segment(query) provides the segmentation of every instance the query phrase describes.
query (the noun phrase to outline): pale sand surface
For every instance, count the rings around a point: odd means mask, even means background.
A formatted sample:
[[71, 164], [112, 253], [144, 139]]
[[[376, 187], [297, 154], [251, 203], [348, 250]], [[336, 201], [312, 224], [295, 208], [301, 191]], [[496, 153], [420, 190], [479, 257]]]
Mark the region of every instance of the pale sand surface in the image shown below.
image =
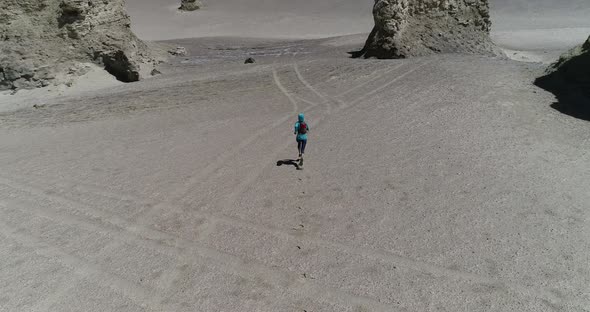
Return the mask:
[[17, 93], [9, 91], [0, 92], [0, 112], [7, 112], [34, 107], [34, 105], [41, 106], [54, 102], [58, 99], [73, 96], [82, 96], [94, 94], [102, 94], [109, 88], [124, 84], [118, 81], [111, 75], [102, 68], [95, 64], [89, 63], [84, 65], [90, 68], [89, 72], [77, 78], [70, 77], [71, 84], [68, 86], [64, 84], [31, 90], [19, 90]]
[[[345, 52], [362, 45], [363, 35], [317, 40], [217, 38], [173, 40], [169, 43], [187, 47], [191, 56], [174, 58], [158, 77], [131, 84], [117, 84], [101, 90], [45, 99], [43, 109], [28, 108], [0, 114], [0, 311], [452, 311], [587, 311], [590, 304], [590, 233], [589, 220], [590, 142], [587, 122], [564, 115], [549, 107], [556, 99], [532, 84], [545, 65], [482, 57], [446, 55], [405, 60], [354, 60]], [[298, 112], [306, 112], [312, 129], [303, 172], [290, 165], [277, 166], [277, 161], [296, 157], [292, 126]], [[257, 58], [254, 65], [242, 64], [248, 55]]]
[[496, 44], [503, 48], [507, 56], [517, 61], [532, 62], [538, 62], [548, 64], [557, 60], [559, 56], [569, 49], [584, 42], [590, 35], [590, 27], [578, 27], [574, 28], [558, 28], [536, 29], [520, 29], [500, 31], [493, 31], [492, 38]]
[[133, 24], [133, 29], [138, 36], [147, 40], [160, 40], [178, 38], [232, 36], [236, 37], [275, 38], [320, 38], [359, 33], [369, 32], [373, 25], [372, 12], [372, 0], [327, 0], [323, 1], [309, 0], [277, 0], [273, 1], [263, 0], [226, 0], [204, 1], [204, 7], [200, 10], [192, 12], [181, 12], [177, 9], [180, 1], [174, 0], [128, 0], [127, 5]]

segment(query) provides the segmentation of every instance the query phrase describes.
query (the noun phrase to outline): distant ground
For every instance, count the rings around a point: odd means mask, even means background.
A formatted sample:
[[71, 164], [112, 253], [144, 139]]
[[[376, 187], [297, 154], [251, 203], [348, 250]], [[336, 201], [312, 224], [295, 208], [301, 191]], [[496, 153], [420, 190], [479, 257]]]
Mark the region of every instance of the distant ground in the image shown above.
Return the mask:
[[131, 15], [133, 23], [133, 30], [142, 38], [148, 40], [159, 40], [183, 38], [228, 36], [235, 37], [276, 38], [321, 38], [352, 34], [369, 32], [373, 26], [372, 13], [372, 6], [373, 0], [328, 0], [324, 1], [304, 0], [295, 1], [283, 0], [270, 1], [262, 0], [253, 0], [237, 1], [229, 0], [203, 1], [204, 7], [200, 10], [188, 13], [178, 11], [179, 1], [175, 0], [127, 0], [128, 10]]
[[[274, 1], [252, 0], [236, 1], [226, 0], [204, 1], [205, 5], [202, 10], [190, 13], [178, 12], [178, 0], [128, 0], [128, 10], [132, 17], [134, 31], [142, 38], [148, 40], [160, 40], [184, 38], [226, 36], [235, 37], [296, 39], [322, 38], [354, 34], [367, 34], [373, 26], [372, 9], [373, 0], [354, 0], [298, 1], [278, 0]], [[493, 24], [492, 37], [497, 44], [506, 50], [508, 56], [518, 61], [549, 63], [556, 59], [560, 54], [585, 40], [590, 33], [590, 7], [586, 0], [570, 0], [558, 1], [540, 0], [536, 1], [524, 0], [519, 1], [491, 0]]]
[[552, 0], [490, 0], [490, 4], [497, 29], [520, 29], [524, 28], [533, 29], [562, 28], [590, 27], [590, 22], [587, 17], [590, 12], [590, 6], [587, 0], [562, 0], [558, 1]]
[[560, 54], [581, 43], [590, 35], [590, 4], [585, 0], [566, 0], [562, 1], [544, 0], [491, 0], [493, 22], [492, 37], [496, 43], [505, 49], [509, 57], [519, 61], [551, 63], [557, 59]]

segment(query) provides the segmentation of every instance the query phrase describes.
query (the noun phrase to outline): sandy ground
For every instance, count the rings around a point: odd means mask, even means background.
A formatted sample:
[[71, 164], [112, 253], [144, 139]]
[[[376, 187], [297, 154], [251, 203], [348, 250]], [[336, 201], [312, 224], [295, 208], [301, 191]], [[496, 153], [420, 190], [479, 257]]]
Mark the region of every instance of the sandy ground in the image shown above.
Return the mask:
[[[345, 55], [351, 38], [310, 41], [213, 39], [176, 41], [190, 50], [192, 56], [175, 59], [159, 78], [116, 86], [99, 95], [55, 100], [43, 108], [0, 114], [0, 260], [0, 311], [587, 311], [590, 304], [590, 229], [588, 225], [590, 159], [587, 123], [561, 114], [549, 107], [554, 98], [531, 84], [543, 66], [479, 57], [443, 56], [394, 61], [352, 60]], [[291, 128], [297, 112], [306, 112], [312, 129], [304, 171], [276, 162], [297, 156]], [[248, 54], [257, 57], [256, 65], [241, 64]]]
[[88, 63], [83, 65], [89, 68], [87, 73], [79, 77], [65, 76], [58, 77], [63, 81], [68, 81], [68, 84], [54, 85], [42, 88], [32, 90], [6, 91], [0, 92], [0, 112], [8, 112], [23, 109], [29, 109], [35, 106], [44, 106], [48, 103], [54, 103], [60, 99], [71, 97], [84, 97], [103, 93], [109, 88], [124, 84], [116, 79], [102, 68], [95, 64]]
[[[23, 93], [17, 111], [0, 112], [0, 311], [357, 311], [590, 311], [590, 232], [589, 221], [590, 141], [587, 122], [566, 116], [551, 108], [555, 98], [532, 84], [545, 65], [479, 57], [446, 55], [405, 60], [352, 60], [345, 53], [362, 45], [364, 35], [312, 40], [280, 40], [269, 31], [269, 39], [217, 38], [174, 40], [168, 43], [187, 47], [191, 56], [175, 58], [162, 70], [163, 75], [133, 84], [113, 83], [102, 89], [51, 96]], [[529, 41], [514, 40], [513, 34], [539, 34], [538, 28], [519, 25], [496, 33], [512, 50], [538, 57], [553, 46], [540, 35]], [[288, 163], [297, 155], [292, 128], [298, 112], [305, 112], [312, 127], [304, 171]], [[230, 2], [220, 0], [205, 10], [222, 10]], [[258, 60], [253, 66], [242, 64], [249, 55]]]

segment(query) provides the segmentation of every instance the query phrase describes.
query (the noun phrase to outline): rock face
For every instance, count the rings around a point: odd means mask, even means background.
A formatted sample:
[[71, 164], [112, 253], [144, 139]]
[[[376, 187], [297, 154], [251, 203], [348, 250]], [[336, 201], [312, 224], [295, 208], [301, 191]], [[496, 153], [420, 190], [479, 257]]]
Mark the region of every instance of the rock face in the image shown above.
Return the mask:
[[429, 55], [435, 53], [461, 53], [495, 55], [500, 54], [493, 44], [489, 36], [491, 25], [488, 0], [375, 0], [373, 11], [375, 26], [361, 51], [351, 53], [354, 57], [401, 58]]
[[179, 9], [185, 11], [194, 11], [200, 9], [200, 8], [202, 5], [202, 3], [198, 0], [181, 0], [181, 5]]
[[75, 73], [77, 64], [88, 62], [98, 63], [119, 80], [127, 82], [140, 80], [140, 68], [144, 62], [152, 61], [147, 52], [147, 46], [130, 31], [130, 20], [124, 9], [124, 0], [1, 0], [0, 8], [0, 90], [28, 88], [32, 88], [61, 83], [60, 76]]
[[563, 112], [578, 118], [585, 119], [590, 121], [590, 36], [585, 43], [572, 49], [560, 57], [558, 61], [549, 66], [544, 76], [536, 80], [537, 85], [555, 94], [559, 101], [553, 107]]
[[175, 56], [184, 56], [188, 55], [188, 53], [185, 47], [177, 47], [174, 49], [172, 49], [168, 51], [169, 54]]
[[546, 75], [544, 79], [549, 80], [553, 80], [554, 83], [559, 83], [570, 86], [585, 87], [583, 88], [590, 96], [590, 36], [585, 43], [572, 49], [560, 57], [558, 61], [549, 66]]

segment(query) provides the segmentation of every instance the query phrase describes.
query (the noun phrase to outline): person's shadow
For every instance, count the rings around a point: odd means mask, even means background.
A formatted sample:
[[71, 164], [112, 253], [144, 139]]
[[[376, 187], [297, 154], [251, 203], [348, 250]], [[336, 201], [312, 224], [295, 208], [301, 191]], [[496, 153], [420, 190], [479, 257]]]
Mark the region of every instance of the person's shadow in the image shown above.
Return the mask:
[[299, 164], [297, 160], [289, 159], [283, 159], [285, 160], [281, 160], [277, 161], [277, 166], [279, 166], [279, 167], [284, 165], [293, 166], [296, 168], [294, 169], [300, 170], [300, 168]]

